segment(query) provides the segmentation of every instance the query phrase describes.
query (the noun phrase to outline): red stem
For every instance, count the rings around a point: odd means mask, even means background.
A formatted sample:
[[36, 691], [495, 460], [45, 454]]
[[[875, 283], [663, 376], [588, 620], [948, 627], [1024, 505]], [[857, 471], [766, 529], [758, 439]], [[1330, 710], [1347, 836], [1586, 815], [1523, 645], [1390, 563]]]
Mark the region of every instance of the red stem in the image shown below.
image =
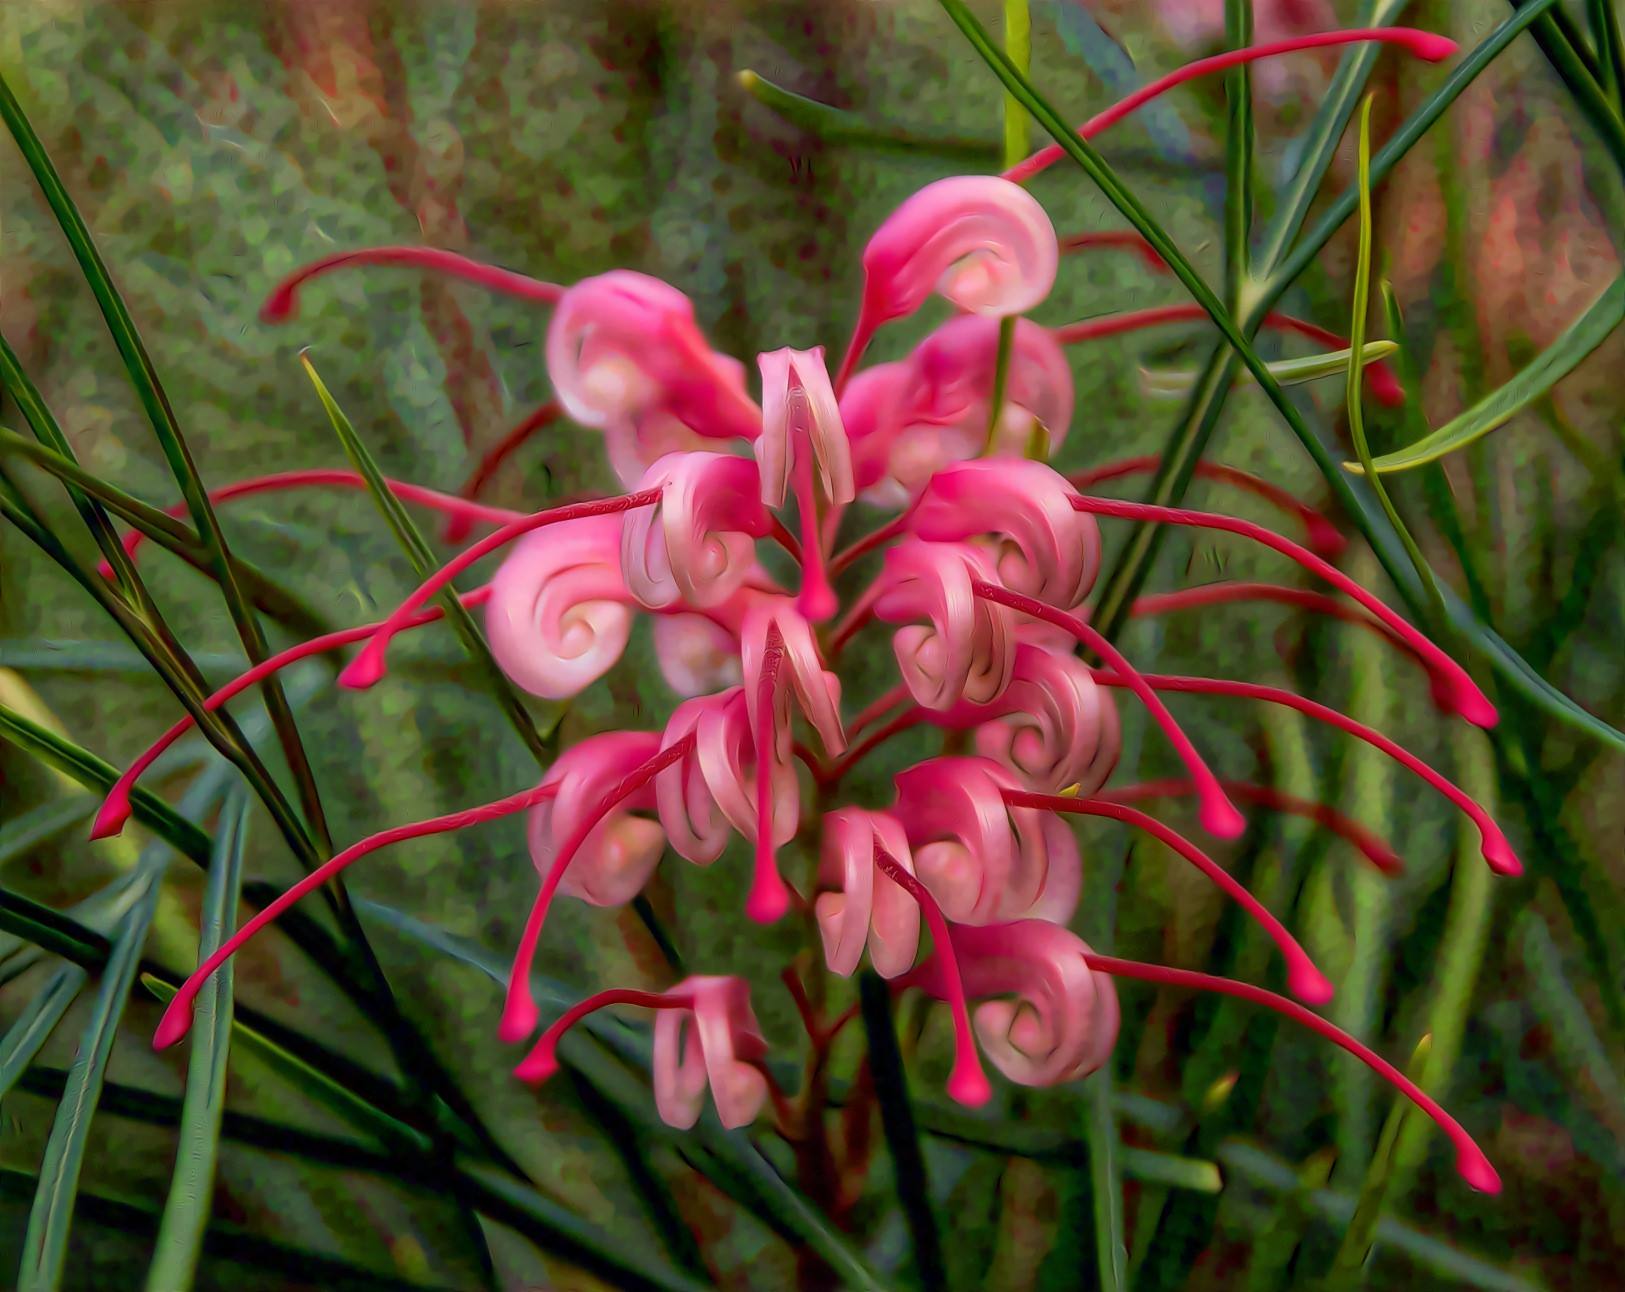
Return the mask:
[[1061, 238], [1058, 243], [1061, 254], [1073, 254], [1084, 251], [1102, 248], [1113, 248], [1131, 251], [1136, 254], [1155, 272], [1162, 274], [1172, 273], [1169, 267], [1160, 255], [1142, 235], [1135, 231], [1121, 230], [1087, 231]]
[[1434, 691], [1436, 698], [1448, 701], [1449, 709], [1479, 727], [1492, 728], [1498, 719], [1494, 708], [1462, 667], [1388, 606], [1317, 555], [1266, 528], [1237, 518], [1185, 509], [1080, 496], [1072, 500], [1076, 509], [1094, 514], [1223, 531], [1249, 538], [1291, 559], [1334, 585], [1379, 618], [1412, 647], [1435, 678]]
[[864, 757], [894, 736], [927, 720], [927, 711], [920, 706], [912, 706], [879, 728], [828, 769], [821, 780], [821, 784], [832, 785], [837, 783]]
[[1200, 803], [1198, 818], [1206, 831], [1217, 838], [1237, 838], [1245, 829], [1245, 818], [1226, 797], [1213, 774], [1162, 702], [1130, 663], [1106, 638], [1080, 618], [1061, 612], [1030, 597], [978, 579], [971, 586], [974, 594], [1043, 620], [1068, 631], [1115, 668], [1164, 731], [1195, 780]]
[[[302, 659], [347, 645], [370, 636], [380, 625], [370, 624], [334, 632], [298, 644], [274, 655], [227, 683], [203, 701], [202, 709], [209, 713], [266, 677]], [[194, 725], [195, 719], [187, 713], [135, 760], [114, 784], [95, 817], [90, 835], [91, 840], [119, 834], [131, 815], [130, 795], [138, 779], [157, 758]], [[460, 596], [459, 601], [468, 609], [483, 604], [490, 596], [489, 585]], [[439, 619], [445, 614], [441, 607], [432, 607], [409, 620], [409, 627], [421, 626]]]
[[[1221, 780], [1221, 785], [1233, 800], [1265, 807], [1273, 811], [1304, 817], [1333, 832], [1354, 846], [1378, 869], [1386, 875], [1397, 876], [1404, 873], [1404, 865], [1397, 853], [1381, 836], [1326, 804], [1303, 799], [1272, 787], [1249, 782]], [[1181, 779], [1164, 779], [1097, 791], [1095, 801], [1129, 803], [1151, 798], [1182, 797], [1196, 793], [1193, 782]]]
[[338, 685], [352, 689], [364, 689], [375, 684], [387, 671], [385, 657], [391, 638], [402, 629], [413, 613], [458, 575], [492, 552], [533, 530], [565, 521], [626, 511], [657, 502], [663, 491], [657, 487], [617, 498], [579, 503], [533, 514], [511, 522], [467, 548], [420, 585], [384, 622], [375, 634], [339, 676]]
[[529, 1054], [514, 1068], [515, 1076], [533, 1086], [544, 1082], [559, 1069], [556, 1053], [557, 1044], [569, 1029], [586, 1016], [610, 1005], [623, 1004], [653, 1009], [672, 1008], [691, 1008], [691, 1002], [687, 998], [673, 999], [669, 994], [631, 989], [609, 989], [585, 998], [569, 1009], [545, 1031]]
[[[1317, 48], [1369, 41], [1391, 43], [1430, 61], [1438, 61], [1457, 51], [1456, 43], [1444, 37], [1413, 29], [1396, 27], [1377, 29], [1346, 30], [1312, 34], [1229, 51], [1185, 65], [1141, 88], [1088, 120], [1076, 130], [1079, 137], [1090, 140], [1149, 101], [1175, 86], [1205, 75], [1260, 59]], [[1065, 156], [1065, 150], [1058, 144], [1051, 144], [1003, 173], [1003, 178], [1021, 184]]]
[[295, 884], [241, 927], [185, 981], [164, 1012], [154, 1036], [154, 1049], [162, 1050], [184, 1036], [191, 1026], [193, 1000], [205, 980], [259, 931], [309, 893], [316, 890], [362, 856], [396, 842], [453, 831], [527, 810], [557, 793], [557, 785], [547, 784], [471, 809], [384, 830], [351, 845]]
[[1312, 1004], [1324, 1004], [1333, 997], [1333, 985], [1318, 969], [1284, 926], [1240, 883], [1202, 851], [1172, 828], [1144, 813], [1121, 804], [1020, 791], [1004, 791], [1003, 800], [1011, 806], [1104, 817], [1126, 823], [1152, 835], [1204, 872], [1263, 927], [1287, 960], [1289, 985], [1294, 995]]
[[[1256, 699], [1289, 707], [1336, 727], [1385, 752], [1449, 799], [1473, 821], [1482, 835], [1482, 855], [1495, 872], [1516, 877], [1523, 868], [1503, 833], [1484, 809], [1459, 788], [1421, 760], [1379, 732], [1331, 708], [1285, 690], [1254, 683], [1184, 676], [1142, 675], [1137, 679], [1155, 690]], [[1104, 672], [1095, 672], [1095, 680], [1102, 685], [1125, 687], [1133, 685], [1127, 678]]]
[[[1131, 332], [1170, 323], [1207, 321], [1210, 316], [1200, 304], [1188, 303], [1152, 307], [1087, 319], [1053, 329], [1053, 335], [1060, 344], [1073, 344]], [[1311, 322], [1277, 312], [1270, 312], [1263, 323], [1278, 330], [1295, 332], [1318, 343], [1341, 349], [1349, 348], [1348, 340]], [[1386, 406], [1397, 407], [1405, 402], [1405, 391], [1385, 359], [1368, 362], [1365, 369], [1374, 395]]]
[[909, 692], [906, 684], [900, 683], [884, 693], [875, 701], [860, 712], [854, 720], [846, 725], [846, 734], [850, 740], [865, 728], [908, 698]]
[[934, 898], [922, 883], [905, 869], [878, 843], [874, 853], [876, 867], [915, 900], [923, 910], [931, 930], [935, 950], [941, 961], [955, 1032], [955, 1062], [947, 1084], [948, 1094], [957, 1102], [970, 1107], [981, 1107], [991, 1098], [992, 1090], [981, 1065], [971, 1026], [963, 984], [947, 922]]
[[1403, 1073], [1346, 1032], [1293, 1001], [1251, 985], [1203, 973], [1086, 953], [1083, 957], [1092, 971], [1167, 985], [1229, 995], [1273, 1010], [1307, 1027], [1354, 1055], [1417, 1104], [1449, 1137], [1457, 1150], [1456, 1168], [1464, 1180], [1477, 1191], [1499, 1193], [1501, 1181], [1485, 1155], [1462, 1126]]
[[[562, 407], [555, 401], [549, 401], [534, 410], [482, 456], [475, 469], [458, 490], [458, 496], [469, 501], [475, 500], [509, 457], [538, 432], [562, 417]], [[467, 536], [470, 526], [460, 517], [454, 516], [445, 526], [443, 537], [447, 543], [461, 543]]]
[[837, 576], [863, 556], [889, 542], [906, 530], [911, 508], [857, 541], [831, 559], [829, 570], [831, 577]]
[[583, 818], [559, 850], [545, 878], [528, 917], [510, 973], [504, 1008], [498, 1027], [499, 1040], [514, 1044], [533, 1033], [539, 1017], [530, 989], [530, 977], [536, 946], [552, 900], [567, 868], [584, 841], [616, 805], [649, 783], [659, 772], [692, 752], [695, 746], [694, 732], [690, 732], [626, 775]]
[[337, 253], [310, 263], [293, 272], [276, 287], [261, 308], [260, 319], [267, 323], [279, 323], [289, 319], [297, 307], [297, 293], [306, 281], [340, 268], [363, 265], [418, 268], [451, 275], [505, 294], [544, 303], [555, 303], [565, 291], [563, 287], [531, 278], [525, 275], [479, 263], [457, 253], [433, 247], [388, 246]]
[[[211, 503], [217, 504], [257, 494], [310, 487], [326, 487], [367, 490], [367, 482], [358, 472], [338, 469], [310, 469], [271, 474], [229, 484], [208, 492]], [[401, 499], [448, 513], [465, 521], [502, 525], [518, 519], [523, 513], [485, 506], [406, 482], [386, 479], [391, 491]], [[121, 540], [132, 560], [147, 537], [141, 531], [131, 530]], [[182, 502], [166, 508], [165, 513], [177, 519], [188, 515], [186, 503]], [[111, 567], [104, 559], [98, 566], [98, 572], [105, 578], [112, 579]]]
[[[1197, 477], [1231, 485], [1256, 495], [1275, 506], [1298, 516], [1307, 529], [1307, 546], [1325, 559], [1334, 559], [1346, 549], [1347, 541], [1328, 518], [1278, 485], [1240, 469], [1199, 459], [1193, 472]], [[1086, 491], [1096, 484], [1128, 475], [1152, 472], [1160, 468], [1161, 455], [1146, 455], [1117, 461], [1071, 475], [1067, 478], [1075, 488]]]

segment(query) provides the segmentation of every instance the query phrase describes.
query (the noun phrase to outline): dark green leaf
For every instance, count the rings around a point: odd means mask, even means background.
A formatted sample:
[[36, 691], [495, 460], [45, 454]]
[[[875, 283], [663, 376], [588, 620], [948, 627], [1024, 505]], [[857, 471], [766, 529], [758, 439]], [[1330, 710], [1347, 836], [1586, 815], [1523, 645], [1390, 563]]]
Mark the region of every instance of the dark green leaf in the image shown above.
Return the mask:
[[88, 976], [77, 964], [62, 965], [40, 990], [0, 1041], [0, 1100], [12, 1088], [83, 988]]

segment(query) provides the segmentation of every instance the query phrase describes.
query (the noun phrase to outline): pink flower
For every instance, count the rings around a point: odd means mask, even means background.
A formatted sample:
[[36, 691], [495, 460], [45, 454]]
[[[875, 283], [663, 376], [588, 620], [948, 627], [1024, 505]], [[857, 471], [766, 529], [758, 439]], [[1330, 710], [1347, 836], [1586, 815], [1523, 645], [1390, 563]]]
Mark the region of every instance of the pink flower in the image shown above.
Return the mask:
[[[545, 876], [564, 844], [577, 829], [586, 811], [611, 787], [658, 752], [662, 742], [656, 733], [608, 732], [585, 739], [559, 756], [541, 783], [557, 787], [557, 793], [531, 810], [528, 831], [531, 855], [539, 873]], [[656, 806], [654, 789], [648, 787], [624, 800], [587, 834], [557, 890], [598, 906], [623, 905], [641, 892], [665, 848], [666, 836], [659, 823], [631, 813], [638, 811], [652, 812]]]
[[[971, 590], [974, 580], [995, 577], [989, 554], [964, 543], [930, 543], [910, 538], [889, 549], [874, 612], [883, 621], [908, 624], [894, 635], [894, 650], [903, 679], [917, 702], [929, 709], [946, 710], [959, 703], [989, 704], [997, 698], [1009, 682], [1015, 644], [1009, 615], [974, 596]], [[924, 625], [911, 622], [922, 618], [930, 621]]]
[[675, 693], [684, 697], [699, 696], [742, 683], [743, 677], [737, 637], [710, 617], [701, 614], [673, 613], [656, 617], [652, 629], [657, 660], [663, 678]]
[[628, 515], [622, 529], [621, 565], [628, 591], [645, 609], [658, 610], [680, 603], [699, 609], [720, 605], [741, 588], [755, 567], [755, 540], [769, 533], [767, 514], [758, 502], [757, 465], [748, 459], [707, 452], [668, 453], [648, 469], [638, 487], [662, 489], [660, 504]]
[[907, 837], [900, 822], [889, 814], [852, 807], [840, 809], [826, 816], [818, 882], [830, 890], [820, 893], [813, 904], [830, 971], [848, 978], [856, 969], [866, 946], [876, 973], [893, 979], [911, 969], [917, 957], [920, 927], [920, 909], [912, 897], [877, 873], [875, 858], [877, 848], [889, 853], [908, 873], [914, 873]]
[[897, 796], [891, 812], [901, 824], [911, 845], [914, 872], [940, 905], [947, 919], [957, 924], [981, 924], [1028, 917], [1063, 922], [1070, 918], [1081, 895], [1081, 859], [1072, 830], [1052, 812], [1007, 807], [1004, 794], [1021, 786], [1015, 775], [997, 764], [982, 758], [943, 757], [918, 764], [894, 776]]
[[529, 692], [548, 699], [563, 699], [577, 694], [613, 666], [626, 648], [632, 620], [631, 598], [621, 574], [622, 517], [613, 514], [576, 520], [522, 538], [496, 573], [486, 613], [486, 626], [493, 655], [506, 674]]
[[575, 284], [560, 298], [547, 334], [547, 364], [558, 400], [574, 421], [606, 432], [612, 464], [629, 489], [650, 464], [668, 452], [700, 448], [706, 439], [755, 438], [760, 430], [760, 413], [744, 392], [744, 366], [711, 350], [698, 330], [688, 298], [663, 282], [632, 271], [616, 270]]
[[[1108, 975], [1092, 972], [1084, 958], [1090, 949], [1069, 930], [1049, 921], [1028, 919], [1012, 923], [952, 927], [951, 934], [965, 997], [981, 1001], [972, 1014], [977, 1039], [994, 1066], [1016, 1084], [1043, 1087], [1078, 1080], [1104, 1065], [1117, 1038], [1120, 1016], [1114, 984]], [[911, 984], [940, 999], [949, 998], [941, 958], [934, 953]]]

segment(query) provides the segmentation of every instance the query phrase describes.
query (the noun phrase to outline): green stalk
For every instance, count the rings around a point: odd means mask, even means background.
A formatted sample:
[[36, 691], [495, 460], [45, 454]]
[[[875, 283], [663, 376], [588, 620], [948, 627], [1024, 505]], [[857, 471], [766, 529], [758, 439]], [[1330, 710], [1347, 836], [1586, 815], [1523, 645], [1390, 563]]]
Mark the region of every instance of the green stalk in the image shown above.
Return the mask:
[[[1226, 144], [1225, 257], [1225, 302], [1231, 313], [1239, 316], [1250, 276], [1250, 245], [1253, 210], [1252, 180], [1254, 129], [1250, 65], [1244, 63], [1227, 70], [1225, 78], [1227, 109]], [[1241, 49], [1253, 44], [1253, 0], [1225, 0], [1225, 38], [1228, 49]]]
[[[1007, 389], [1016, 320], [1014, 315], [1001, 318], [1000, 323], [993, 381], [989, 404], [986, 445], [982, 456], [991, 457], [996, 453], [1000, 423]], [[1030, 118], [1021, 101], [1008, 90], [1004, 96], [1003, 145], [1003, 167], [1009, 168], [1024, 160], [1030, 149]], [[1004, 0], [1005, 53], [1012, 63], [1024, 73], [1030, 68], [1031, 47], [1028, 0]]]
[[1622, 40], [1619, 19], [1613, 0], [1587, 0], [1587, 15], [1598, 54], [1600, 89], [1613, 100], [1617, 111], [1625, 115], [1625, 44]]
[[[263, 633], [252, 606], [241, 585], [203, 483], [144, 344], [82, 218], [5, 79], [0, 76], [0, 113], [38, 182], [90, 286], [188, 506], [211, 563], [233, 623], [251, 663], [261, 663], [268, 653]], [[331, 844], [315, 781], [292, 712], [279, 680], [274, 674], [261, 681], [260, 690], [298, 791], [306, 821], [324, 857], [331, 854]]]

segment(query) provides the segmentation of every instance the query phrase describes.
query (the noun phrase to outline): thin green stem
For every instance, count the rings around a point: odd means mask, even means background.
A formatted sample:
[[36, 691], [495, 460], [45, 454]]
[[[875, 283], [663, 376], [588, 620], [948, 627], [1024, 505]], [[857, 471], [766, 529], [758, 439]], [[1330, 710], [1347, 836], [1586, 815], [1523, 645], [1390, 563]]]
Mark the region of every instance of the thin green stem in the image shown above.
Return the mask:
[[[1225, 254], [1225, 302], [1232, 313], [1239, 316], [1250, 273], [1250, 253], [1253, 206], [1252, 174], [1254, 142], [1251, 67], [1245, 62], [1226, 71], [1225, 84], [1227, 107], [1226, 144]], [[1241, 49], [1253, 44], [1253, 0], [1225, 0], [1225, 36], [1228, 49]]]
[[[1016, 316], [1006, 316], [1000, 322], [992, 388], [989, 401], [986, 440], [983, 456], [992, 457], [997, 451], [1013, 346]], [[1007, 90], [1003, 98], [1003, 167], [1007, 169], [1017, 164], [1027, 156], [1030, 144], [1030, 117], [1019, 98]], [[1031, 46], [1028, 0], [1004, 0], [1003, 10], [1004, 18], [1005, 54], [1024, 74], [1030, 68]]]
[[1617, 111], [1625, 114], [1625, 44], [1622, 39], [1618, 14], [1613, 0], [1587, 0], [1587, 17], [1597, 49], [1600, 87], [1605, 94], [1612, 99]]

